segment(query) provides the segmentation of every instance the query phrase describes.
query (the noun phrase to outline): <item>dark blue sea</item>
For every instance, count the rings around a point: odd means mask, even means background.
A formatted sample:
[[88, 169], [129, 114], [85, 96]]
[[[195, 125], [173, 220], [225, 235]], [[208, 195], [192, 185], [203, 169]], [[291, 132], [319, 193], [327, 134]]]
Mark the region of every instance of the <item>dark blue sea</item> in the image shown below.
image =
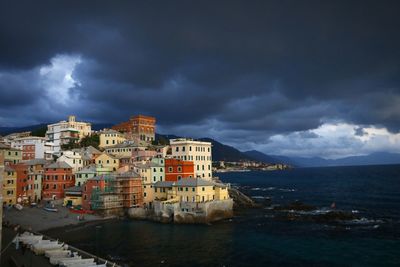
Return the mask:
[[[400, 266], [400, 165], [382, 166], [311, 168], [302, 168], [284, 171], [225, 173], [218, 174], [221, 180], [239, 188], [261, 203], [268, 202], [264, 207], [238, 212], [233, 219], [207, 225], [173, 225], [142, 221], [125, 220], [106, 223], [96, 230], [96, 226], [89, 226], [55, 234], [60, 238], [78, 247], [117, 261], [127, 266], [315, 266]], [[278, 217], [271, 207], [288, 204], [296, 200], [317, 207], [316, 213], [328, 211], [332, 203], [336, 202], [336, 209], [356, 215], [358, 219], [340, 222], [325, 222], [294, 220], [286, 220]], [[301, 213], [294, 215], [302, 217]]]

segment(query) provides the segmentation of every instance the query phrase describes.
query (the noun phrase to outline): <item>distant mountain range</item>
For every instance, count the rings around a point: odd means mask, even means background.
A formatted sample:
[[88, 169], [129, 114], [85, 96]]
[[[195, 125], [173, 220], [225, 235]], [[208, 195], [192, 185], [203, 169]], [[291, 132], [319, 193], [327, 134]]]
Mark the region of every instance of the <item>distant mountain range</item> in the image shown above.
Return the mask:
[[[213, 146], [212, 155], [214, 161], [229, 161], [233, 162], [242, 161], [256, 161], [268, 163], [282, 163], [290, 165], [294, 167], [316, 167], [339, 166], [364, 165], [395, 164], [400, 164], [400, 154], [396, 153], [378, 152], [363, 156], [355, 156], [336, 159], [326, 159], [319, 157], [306, 158], [304, 157], [291, 157], [276, 155], [268, 155], [256, 150], [242, 152], [232, 146], [226, 145], [210, 138], [201, 138], [197, 140], [211, 142]], [[24, 127], [0, 127], [0, 135], [5, 135], [16, 132], [44, 130], [43, 129], [47, 127], [47, 124], [38, 124]], [[173, 135], [156, 134], [156, 140], [162, 141], [162, 143], [168, 142], [168, 139], [179, 138], [179, 136]], [[97, 130], [111, 127], [112, 123], [99, 123], [95, 124], [92, 124], [92, 129]]]
[[[34, 125], [19, 127], [0, 127], [0, 135], [4, 136], [13, 133], [22, 132], [39, 130], [43, 129], [47, 129], [47, 125], [52, 123], [41, 123], [43, 124], [38, 124]], [[114, 124], [108, 123], [96, 123], [92, 124], [92, 130], [100, 130], [105, 128], [109, 128]]]

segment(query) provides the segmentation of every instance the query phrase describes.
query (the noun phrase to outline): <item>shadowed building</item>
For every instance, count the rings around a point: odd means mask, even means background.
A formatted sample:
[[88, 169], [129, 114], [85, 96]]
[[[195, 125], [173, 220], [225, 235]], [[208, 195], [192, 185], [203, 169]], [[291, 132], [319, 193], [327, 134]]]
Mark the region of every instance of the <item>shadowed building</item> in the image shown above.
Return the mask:
[[151, 142], [155, 140], [155, 127], [156, 119], [153, 117], [141, 115], [133, 116], [127, 122], [123, 122], [119, 124], [112, 127], [112, 129], [121, 132], [125, 133], [128, 139], [145, 141], [147, 142]]
[[72, 171], [72, 167], [64, 162], [56, 162], [45, 166], [45, 176], [43, 182], [43, 188], [42, 195], [43, 199], [62, 199], [64, 196], [64, 189], [74, 186], [75, 182], [74, 175]]
[[[3, 189], [3, 181], [4, 163], [4, 150], [0, 150], [0, 203], [3, 203], [2, 193]], [[1, 205], [0, 210], [0, 240], [2, 240], [2, 227], [3, 209], [3, 205]], [[1, 244], [3, 242], [0, 242], [0, 251], [2, 251]], [[0, 255], [0, 260], [1, 258], [1, 253]]]

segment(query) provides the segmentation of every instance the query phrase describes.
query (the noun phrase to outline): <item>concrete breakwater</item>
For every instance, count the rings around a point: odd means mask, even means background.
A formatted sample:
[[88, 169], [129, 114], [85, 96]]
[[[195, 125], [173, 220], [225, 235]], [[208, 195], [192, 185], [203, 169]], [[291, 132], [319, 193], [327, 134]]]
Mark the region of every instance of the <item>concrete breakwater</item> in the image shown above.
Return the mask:
[[154, 202], [153, 209], [150, 210], [141, 208], [132, 208], [128, 210], [128, 217], [135, 219], [148, 219], [165, 223], [208, 223], [225, 219], [232, 218], [233, 216], [233, 199], [228, 199], [224, 200], [205, 202], [201, 203], [183, 202], [172, 203], [157, 201]]

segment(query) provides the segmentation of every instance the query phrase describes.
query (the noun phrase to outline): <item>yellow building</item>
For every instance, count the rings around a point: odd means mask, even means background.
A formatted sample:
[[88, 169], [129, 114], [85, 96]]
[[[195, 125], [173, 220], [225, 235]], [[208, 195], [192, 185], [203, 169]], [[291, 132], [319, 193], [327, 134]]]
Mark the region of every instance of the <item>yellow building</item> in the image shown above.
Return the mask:
[[152, 172], [151, 168], [149, 164], [143, 164], [141, 163], [134, 166], [134, 171], [138, 173], [141, 176], [142, 180], [143, 197], [143, 201], [144, 205], [148, 207], [152, 207], [152, 204], [154, 200], [154, 189], [152, 179]]
[[122, 143], [126, 140], [123, 134], [115, 130], [110, 129], [110, 130], [101, 131], [99, 136], [100, 142], [99, 147], [102, 148], [104, 148], [114, 146]]
[[2, 191], [3, 197], [3, 205], [11, 205], [16, 204], [16, 190], [17, 174], [15, 170], [10, 167], [10, 166], [6, 165], [4, 169], [3, 182], [3, 187]]
[[82, 204], [82, 187], [78, 186], [73, 186], [75, 187], [72, 187], [65, 189], [64, 206], [74, 206], [74, 207], [83, 205]]
[[106, 153], [102, 153], [102, 154], [95, 158], [95, 164], [102, 168], [108, 168], [114, 170], [112, 171], [116, 171], [119, 167], [119, 159], [112, 155]]
[[141, 141], [136, 142], [130, 141], [125, 141], [125, 142], [108, 147], [105, 148], [105, 152], [109, 154], [111, 154], [120, 158], [123, 157], [131, 157], [133, 152], [136, 151], [145, 151], [148, 146], [149, 145], [145, 142]]
[[191, 202], [204, 202], [218, 200], [224, 200], [229, 199], [228, 186], [224, 184], [216, 183], [206, 180], [199, 178], [186, 178], [175, 182], [168, 181], [158, 182], [154, 185], [154, 196], [155, 200], [163, 201], [166, 200], [170, 201]]
[[22, 159], [22, 150], [17, 149], [9, 146], [8, 145], [0, 144], [0, 150], [4, 151], [3, 152], [4, 158], [4, 162], [6, 163], [10, 163], [14, 164], [19, 163]]
[[228, 185], [220, 183], [215, 183], [215, 187], [214, 185], [215, 191], [215, 199], [218, 200], [225, 200], [230, 198], [229, 196]]

